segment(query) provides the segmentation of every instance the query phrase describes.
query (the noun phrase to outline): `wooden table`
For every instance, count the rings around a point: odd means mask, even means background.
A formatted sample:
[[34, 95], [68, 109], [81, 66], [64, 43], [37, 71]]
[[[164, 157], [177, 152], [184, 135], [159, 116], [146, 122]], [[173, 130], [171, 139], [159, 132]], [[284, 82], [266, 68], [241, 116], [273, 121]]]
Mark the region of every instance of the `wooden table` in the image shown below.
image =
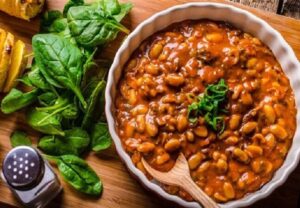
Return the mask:
[[262, 10], [284, 15], [285, 16], [291, 17], [295, 18], [300, 19], [300, 1], [298, 0], [229, 0], [229, 1], [241, 3], [241, 4], [261, 9]]
[[[90, 198], [75, 191], [69, 186], [63, 182], [64, 189], [64, 193], [58, 196], [49, 207], [62, 208], [94, 208], [98, 207], [102, 208], [148, 208], [173, 207], [175, 206], [163, 201], [145, 190], [133, 179], [129, 175], [125, 167], [121, 162], [116, 154], [115, 150], [113, 148], [98, 155], [91, 154], [86, 158], [89, 164], [94, 168], [101, 178], [104, 184], [104, 191], [101, 198]], [[299, 166], [290, 176], [286, 183], [275, 191], [271, 196], [255, 204], [251, 207], [271, 207], [273, 208], [280, 207], [297, 208], [298, 198], [300, 190], [300, 166]], [[238, 4], [226, 2], [248, 10], [267, 21], [283, 35], [293, 48], [300, 60], [300, 21], [265, 12]], [[126, 18], [124, 23], [128, 28], [133, 29], [142, 21], [155, 13], [171, 6], [197, 0], [131, 0], [135, 5], [133, 10]], [[21, 112], [8, 116], [0, 115], [0, 162], [10, 149], [9, 136], [14, 129], [25, 129], [33, 138], [37, 138], [37, 134], [25, 125], [23, 113]], [[7, 29], [26, 42], [29, 48], [31, 42], [31, 38], [38, 30], [38, 19], [29, 23], [8, 16], [0, 12], [0, 27]], [[0, 208], [6, 208], [12, 206], [20, 206], [9, 191], [0, 180]], [[109, 45], [108, 50], [102, 52], [102, 56], [113, 58], [116, 51], [120, 44], [122, 39], [120, 38]], [[49, 0], [48, 3], [49, 8], [60, 9], [66, 0]], [[214, 0], [218, 2], [225, 2], [221, 0]]]

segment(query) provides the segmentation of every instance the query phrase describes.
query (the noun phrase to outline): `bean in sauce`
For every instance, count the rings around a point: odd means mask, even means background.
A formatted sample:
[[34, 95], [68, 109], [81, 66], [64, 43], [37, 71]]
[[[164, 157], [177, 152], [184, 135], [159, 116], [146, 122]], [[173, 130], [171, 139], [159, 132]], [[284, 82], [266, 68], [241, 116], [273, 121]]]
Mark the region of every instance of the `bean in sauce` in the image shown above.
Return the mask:
[[[296, 112], [294, 95], [288, 79], [283, 72], [278, 62], [268, 47], [258, 39], [226, 23], [207, 20], [178, 22], [146, 39], [133, 54], [124, 69], [123, 74], [118, 86], [119, 91], [116, 100], [116, 128], [125, 149], [131, 157], [133, 162], [141, 171], [146, 172], [140, 161], [143, 156], [155, 168], [161, 171], [167, 171], [172, 168], [179, 152], [183, 152], [188, 161], [192, 178], [208, 195], [218, 202], [223, 202], [241, 198], [247, 194], [256, 191], [270, 180], [275, 172], [282, 164], [291, 145], [296, 127]], [[217, 83], [222, 77], [228, 86], [227, 103], [228, 112], [225, 118], [226, 129], [221, 135], [215, 132], [206, 125], [204, 118], [200, 116], [196, 123], [189, 122], [187, 109], [199, 94], [203, 93], [207, 85]], [[171, 194], [176, 194], [188, 201], [194, 200], [184, 191], [177, 187], [163, 185], [164, 189]]]

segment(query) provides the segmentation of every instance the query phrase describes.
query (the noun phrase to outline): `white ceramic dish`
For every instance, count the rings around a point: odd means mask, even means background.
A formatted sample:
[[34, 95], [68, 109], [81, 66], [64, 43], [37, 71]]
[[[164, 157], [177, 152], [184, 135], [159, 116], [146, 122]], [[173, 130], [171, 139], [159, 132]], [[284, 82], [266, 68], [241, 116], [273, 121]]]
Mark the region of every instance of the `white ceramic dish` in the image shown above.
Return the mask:
[[[131, 173], [148, 189], [153, 191], [164, 198], [185, 207], [202, 207], [194, 202], [187, 202], [177, 196], [171, 195], [167, 193], [158, 185], [148, 180], [143, 173], [136, 168], [132, 162], [129, 156], [124, 150], [115, 129], [114, 111], [115, 109], [114, 102], [116, 94], [116, 87], [121, 75], [123, 67], [131, 55], [144, 39], [156, 32], [163, 29], [173, 23], [189, 19], [208, 19], [226, 21], [232, 24], [238, 28], [255, 36], [262, 40], [273, 52], [289, 79], [295, 95], [297, 109], [300, 109], [300, 65], [292, 49], [279, 33], [263, 20], [246, 11], [229, 5], [214, 3], [186, 3], [188, 4], [179, 5], [157, 13], [143, 22], [132, 32], [119, 49], [116, 55], [112, 66], [109, 73], [106, 91], [106, 114], [110, 132], [116, 146], [116, 150], [121, 158], [125, 163]], [[288, 176], [294, 169], [298, 163], [300, 155], [300, 136], [299, 128], [297, 128], [291, 148], [284, 163], [281, 167], [275, 174], [271, 181], [257, 191], [248, 195], [241, 199], [226, 203], [221, 205], [223, 207], [241, 207], [248, 206], [260, 199], [264, 198], [269, 195], [272, 191], [285, 182]], [[298, 112], [297, 117], [297, 126], [300, 127], [300, 116]]]

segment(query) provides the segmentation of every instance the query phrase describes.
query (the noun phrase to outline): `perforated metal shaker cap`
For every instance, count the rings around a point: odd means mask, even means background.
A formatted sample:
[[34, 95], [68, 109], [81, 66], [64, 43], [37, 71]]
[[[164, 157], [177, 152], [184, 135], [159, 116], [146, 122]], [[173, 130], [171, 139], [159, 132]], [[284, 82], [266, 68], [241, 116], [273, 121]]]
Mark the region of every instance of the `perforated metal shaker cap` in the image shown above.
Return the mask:
[[14, 188], [19, 189], [29, 189], [33, 187], [39, 183], [44, 171], [44, 162], [39, 153], [34, 149], [30, 147], [24, 146], [20, 146], [11, 150], [6, 156], [3, 162], [3, 174], [8, 184]]

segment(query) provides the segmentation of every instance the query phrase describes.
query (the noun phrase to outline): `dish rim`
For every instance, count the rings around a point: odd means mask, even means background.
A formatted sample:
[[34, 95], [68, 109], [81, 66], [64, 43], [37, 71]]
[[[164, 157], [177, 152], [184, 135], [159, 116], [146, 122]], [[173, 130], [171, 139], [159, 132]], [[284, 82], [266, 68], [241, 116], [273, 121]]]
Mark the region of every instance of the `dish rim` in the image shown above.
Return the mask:
[[[129, 51], [131, 46], [131, 41], [137, 39], [145, 27], [152, 24], [163, 16], [169, 15], [179, 10], [189, 9], [193, 7], [212, 7], [216, 9], [227, 9], [234, 13], [242, 14], [253, 22], [263, 26], [266, 31], [272, 35], [279, 44], [283, 51], [276, 52], [272, 51], [276, 58], [282, 66], [284, 61], [289, 62], [284, 65], [292, 64], [287, 70], [282, 67], [284, 72], [289, 79], [295, 96], [296, 108], [299, 109], [300, 99], [300, 84], [296, 84], [300, 79], [292, 76], [288, 76], [287, 73], [298, 74], [296, 76], [300, 77], [300, 65], [293, 50], [284, 39], [281, 34], [262, 19], [247, 11], [228, 4], [208, 2], [192, 2], [174, 6], [156, 13], [138, 25], [125, 40], [117, 52], [112, 65], [109, 71], [107, 85], [105, 93], [106, 100], [105, 111], [110, 133], [115, 144], [117, 153], [128, 169], [142, 184], [147, 189], [168, 200], [185, 207], [201, 207], [201, 205], [195, 202], [187, 202], [178, 196], [169, 194], [162, 189], [159, 185], [148, 180], [144, 174], [139, 169], [135, 167], [131, 159], [123, 147], [120, 139], [115, 129], [114, 109], [113, 92], [113, 87], [118, 85], [119, 79], [115, 80], [115, 73], [118, 67], [121, 74], [123, 66], [119, 67], [123, 54]], [[243, 197], [243, 198], [228, 202], [224, 204], [220, 204], [221, 207], [241, 207], [248, 206], [261, 199], [266, 197], [271, 194], [274, 190], [285, 182], [290, 174], [298, 165], [300, 156], [300, 148], [296, 149], [295, 145], [300, 145], [300, 140], [295, 141], [300, 135], [298, 128], [300, 119], [298, 112], [296, 116], [297, 126], [292, 145], [289, 150], [288, 154], [280, 168], [276, 171], [271, 180], [258, 190]], [[130, 57], [132, 53], [146, 38], [151, 36], [154, 33], [161, 30], [162, 28], [158, 29], [154, 29], [153, 33], [136, 42], [139, 42], [128, 56]], [[281, 56], [285, 56], [290, 60], [285, 60]], [[172, 24], [172, 22], [164, 27], [166, 27]], [[123, 64], [124, 65], [128, 60], [125, 60]], [[271, 45], [264, 43], [269, 47]], [[299, 90], [299, 95], [296, 94]], [[279, 173], [283, 175], [278, 176]]]

